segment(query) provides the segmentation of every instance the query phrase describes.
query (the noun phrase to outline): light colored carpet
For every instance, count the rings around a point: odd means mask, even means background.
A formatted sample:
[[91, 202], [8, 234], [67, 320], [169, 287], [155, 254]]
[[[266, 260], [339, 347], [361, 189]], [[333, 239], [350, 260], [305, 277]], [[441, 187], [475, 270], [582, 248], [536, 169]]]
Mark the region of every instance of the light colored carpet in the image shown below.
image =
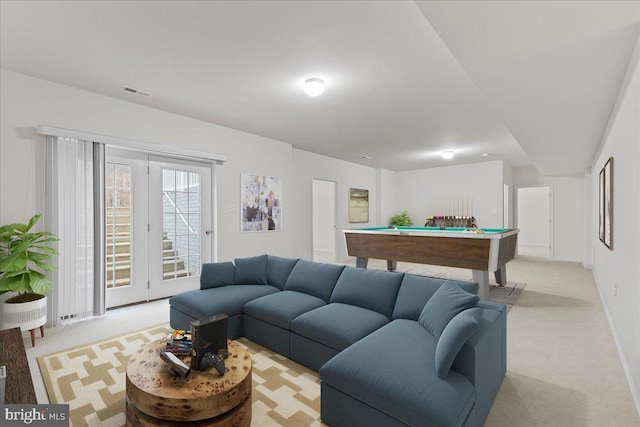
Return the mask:
[[[144, 344], [165, 337], [170, 330], [169, 326], [159, 326], [37, 358], [51, 403], [68, 403], [70, 407], [71, 426], [125, 426], [125, 375], [128, 359]], [[317, 373], [268, 350], [242, 337], [238, 342], [248, 349], [253, 361], [252, 376], [253, 387], [252, 398], [252, 427], [286, 426], [290, 427], [323, 425], [320, 420], [320, 383]]]

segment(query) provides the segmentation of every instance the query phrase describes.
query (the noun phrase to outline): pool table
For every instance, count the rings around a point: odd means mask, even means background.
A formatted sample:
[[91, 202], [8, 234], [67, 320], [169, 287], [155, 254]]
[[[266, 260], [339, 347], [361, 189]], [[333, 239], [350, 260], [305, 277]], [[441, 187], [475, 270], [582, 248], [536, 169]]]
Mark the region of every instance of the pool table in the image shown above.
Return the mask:
[[366, 268], [369, 258], [386, 259], [388, 270], [394, 271], [398, 261], [471, 269], [473, 280], [480, 284], [479, 297], [487, 300], [489, 292], [489, 272], [495, 272], [496, 282], [500, 285], [506, 284], [506, 263], [515, 257], [518, 229], [480, 229], [421, 227], [375, 227], [343, 230], [348, 255], [357, 257], [356, 267]]

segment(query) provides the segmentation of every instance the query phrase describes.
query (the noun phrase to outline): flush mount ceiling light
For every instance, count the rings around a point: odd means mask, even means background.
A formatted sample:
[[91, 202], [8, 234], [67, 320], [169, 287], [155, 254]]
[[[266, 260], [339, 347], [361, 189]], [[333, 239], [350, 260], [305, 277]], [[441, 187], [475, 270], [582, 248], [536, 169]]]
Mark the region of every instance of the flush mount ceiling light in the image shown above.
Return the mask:
[[315, 97], [320, 95], [324, 92], [325, 88], [325, 83], [322, 79], [318, 78], [310, 78], [305, 81], [303, 85], [303, 89], [306, 94], [311, 97]]
[[449, 150], [441, 152], [441, 157], [444, 159], [448, 160], [453, 158], [454, 154], [455, 153], [451, 150]]

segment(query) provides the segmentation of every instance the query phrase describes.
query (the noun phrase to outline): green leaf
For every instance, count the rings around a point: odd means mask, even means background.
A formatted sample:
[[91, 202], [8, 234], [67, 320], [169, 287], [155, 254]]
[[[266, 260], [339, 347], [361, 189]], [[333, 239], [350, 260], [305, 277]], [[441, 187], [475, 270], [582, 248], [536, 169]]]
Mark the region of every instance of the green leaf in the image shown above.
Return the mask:
[[3, 278], [9, 278], [18, 276], [24, 274], [28, 274], [28, 271], [25, 267], [24, 269], [8, 272], [3, 273]]
[[54, 237], [45, 237], [46, 235], [45, 236], [41, 236], [37, 239], [32, 239], [31, 242], [40, 244], [48, 242], [54, 242], [59, 241], [59, 239]]
[[41, 273], [31, 270], [29, 273], [29, 280], [31, 289], [34, 293], [43, 294], [47, 293], [53, 287], [51, 280], [49, 279]]
[[34, 264], [41, 269], [47, 271], [53, 271], [57, 270], [57, 267], [53, 266], [50, 265], [43, 262], [37, 261], [33, 261]]
[[26, 233], [28, 230], [28, 226], [27, 224], [17, 223], [13, 223], [15, 224], [10, 224], [6, 226], [12, 229], [12, 230], [17, 231], [21, 233]]
[[25, 252], [21, 252], [19, 253], [9, 254], [7, 257], [0, 260], [0, 272], [6, 272], [19, 270], [25, 268], [28, 260]]
[[0, 280], [0, 291], [27, 292], [31, 290], [28, 286], [29, 286], [29, 274], [25, 273], [18, 276], [6, 278], [5, 274]]
[[27, 225], [27, 227], [26, 231], [30, 230], [40, 218], [43, 215], [41, 214], [37, 214], [32, 217]]
[[55, 249], [50, 247], [44, 246], [35, 245], [31, 247], [34, 248], [36, 248], [46, 252], [50, 253], [54, 255], [59, 255], [58, 251]]
[[48, 260], [52, 258], [52, 254], [48, 253], [43, 253], [31, 251], [27, 251], [27, 256], [30, 261], [41, 261]]
[[22, 252], [26, 251], [29, 247], [31, 243], [27, 240], [14, 240], [9, 246], [9, 251], [13, 253]]

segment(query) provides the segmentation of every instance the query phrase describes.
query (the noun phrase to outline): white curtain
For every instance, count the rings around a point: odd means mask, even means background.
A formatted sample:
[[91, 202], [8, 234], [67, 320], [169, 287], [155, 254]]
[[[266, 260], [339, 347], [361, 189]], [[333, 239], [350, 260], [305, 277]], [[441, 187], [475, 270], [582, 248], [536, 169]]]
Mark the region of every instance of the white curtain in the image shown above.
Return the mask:
[[60, 254], [56, 259], [58, 269], [52, 273], [53, 287], [48, 309], [48, 320], [52, 326], [78, 321], [104, 314], [104, 287], [100, 269], [103, 260], [98, 258], [102, 255], [101, 223], [102, 213], [95, 208], [102, 206], [100, 202], [102, 195], [100, 172], [104, 167], [99, 163], [105, 159], [96, 154], [101, 150], [100, 144], [82, 140], [52, 136], [47, 136], [47, 192], [47, 208], [46, 215], [48, 228], [60, 239], [56, 246]]

